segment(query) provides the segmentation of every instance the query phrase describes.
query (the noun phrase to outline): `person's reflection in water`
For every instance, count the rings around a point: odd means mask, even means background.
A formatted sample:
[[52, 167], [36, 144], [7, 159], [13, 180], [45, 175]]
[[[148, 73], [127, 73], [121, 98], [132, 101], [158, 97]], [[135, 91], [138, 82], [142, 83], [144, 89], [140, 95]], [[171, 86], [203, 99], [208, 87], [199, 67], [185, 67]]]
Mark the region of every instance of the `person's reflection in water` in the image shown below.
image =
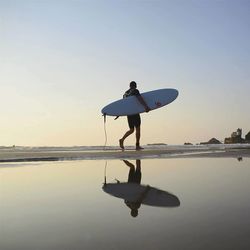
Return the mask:
[[[139, 185], [140, 185], [141, 181], [141, 162], [140, 160], [136, 160], [136, 169], [135, 167], [132, 163], [126, 160], [123, 160], [124, 163], [130, 168], [128, 178], [128, 183], [135, 183]], [[131, 201], [125, 200], [125, 204], [131, 209], [131, 216], [133, 217], [137, 217], [138, 215], [138, 211], [140, 207], [142, 202], [145, 198], [150, 188], [150, 186], [147, 186], [145, 189], [139, 196], [135, 201]]]

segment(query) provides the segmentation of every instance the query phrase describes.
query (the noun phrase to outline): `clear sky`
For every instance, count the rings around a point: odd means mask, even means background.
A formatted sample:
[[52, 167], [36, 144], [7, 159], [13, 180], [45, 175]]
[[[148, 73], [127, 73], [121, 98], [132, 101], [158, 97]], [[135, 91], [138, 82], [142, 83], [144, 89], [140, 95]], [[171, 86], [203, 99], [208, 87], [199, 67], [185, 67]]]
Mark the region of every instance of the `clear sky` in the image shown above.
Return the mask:
[[[131, 80], [138, 82], [138, 89], [142, 92], [160, 88], [175, 88], [179, 90], [179, 98], [167, 107], [142, 115], [142, 144], [161, 142], [169, 144], [182, 144], [186, 142], [198, 143], [215, 137], [221, 140], [239, 127], [243, 129], [244, 136], [250, 129], [250, 118], [249, 114], [250, 100], [249, 96], [250, 90], [250, 0], [203, 0], [127, 1], [123, 0], [105, 1], [64, 0], [24, 1], [0, 0], [0, 145], [28, 145], [32, 146], [53, 145], [57, 146], [88, 145], [103, 145], [104, 141], [103, 119], [100, 111], [106, 104], [121, 98]], [[120, 118], [115, 121], [110, 117], [107, 122], [108, 144], [115, 145], [127, 128], [126, 118]], [[134, 135], [126, 143], [134, 145]]]

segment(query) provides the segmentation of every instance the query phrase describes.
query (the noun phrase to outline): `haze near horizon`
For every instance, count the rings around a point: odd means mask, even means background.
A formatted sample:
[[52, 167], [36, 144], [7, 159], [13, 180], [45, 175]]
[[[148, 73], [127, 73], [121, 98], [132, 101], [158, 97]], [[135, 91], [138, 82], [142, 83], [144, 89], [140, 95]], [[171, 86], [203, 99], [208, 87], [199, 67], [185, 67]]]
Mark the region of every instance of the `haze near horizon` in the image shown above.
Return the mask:
[[[101, 113], [102, 107], [120, 98], [127, 89], [130, 81], [136, 81], [141, 92], [162, 88], [177, 88], [180, 96], [169, 106], [142, 115], [142, 144], [154, 143], [181, 144], [185, 142], [198, 143], [215, 137], [221, 141], [239, 127], [243, 129], [243, 136], [250, 131], [249, 105], [250, 80], [250, 37], [249, 33], [250, 19], [250, 2], [245, 0], [217, 1], [62, 1], [50, 1], [0, 1], [0, 112], [1, 116], [0, 131], [0, 145], [59, 146], [84, 145], [102, 145], [104, 141], [103, 120]], [[108, 145], [117, 145], [119, 139], [127, 129], [127, 119], [122, 117], [115, 121], [109, 117], [107, 123]], [[134, 144], [134, 135], [125, 144]]]

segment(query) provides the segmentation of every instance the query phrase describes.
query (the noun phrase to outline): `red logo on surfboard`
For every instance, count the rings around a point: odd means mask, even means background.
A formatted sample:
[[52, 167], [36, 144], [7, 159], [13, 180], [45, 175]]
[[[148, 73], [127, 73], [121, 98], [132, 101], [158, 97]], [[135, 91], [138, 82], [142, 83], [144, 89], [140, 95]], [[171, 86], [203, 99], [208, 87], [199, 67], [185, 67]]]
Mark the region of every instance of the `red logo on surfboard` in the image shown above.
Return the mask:
[[155, 104], [157, 107], [161, 107], [162, 106], [161, 102], [157, 101], [159, 102], [155, 102]]

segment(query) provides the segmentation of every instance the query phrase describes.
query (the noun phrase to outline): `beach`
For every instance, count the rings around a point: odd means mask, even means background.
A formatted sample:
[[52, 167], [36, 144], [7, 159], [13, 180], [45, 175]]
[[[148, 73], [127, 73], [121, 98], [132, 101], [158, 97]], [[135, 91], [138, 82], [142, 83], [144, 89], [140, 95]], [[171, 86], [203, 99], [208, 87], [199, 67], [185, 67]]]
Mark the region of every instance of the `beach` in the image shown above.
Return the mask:
[[93, 147], [8, 147], [0, 149], [0, 162], [9, 162], [42, 161], [80, 160], [115, 159], [125, 159], [166, 158], [210, 157], [250, 157], [250, 144], [235, 144], [227, 145], [223, 144], [221, 145], [197, 145], [185, 146], [181, 145], [147, 146], [146, 145], [144, 150], [136, 151], [132, 145], [123, 150], [115, 146], [103, 147], [99, 146]]
[[[150, 147], [138, 152], [131, 147], [126, 151], [122, 151], [115, 147], [110, 147], [102, 151], [101, 147], [37, 148], [26, 147], [6, 148], [1, 148], [0, 178], [1, 184], [0, 201], [1, 224], [0, 249], [9, 249], [13, 250], [28, 249], [48, 250], [53, 249], [129, 249], [133, 248], [142, 249], [248, 249], [250, 244], [248, 234], [250, 230], [248, 219], [250, 204], [248, 197], [250, 172], [249, 165], [250, 161], [248, 145], [234, 145], [184, 146], [177, 145], [173, 146]], [[133, 175], [134, 184], [130, 182]]]

